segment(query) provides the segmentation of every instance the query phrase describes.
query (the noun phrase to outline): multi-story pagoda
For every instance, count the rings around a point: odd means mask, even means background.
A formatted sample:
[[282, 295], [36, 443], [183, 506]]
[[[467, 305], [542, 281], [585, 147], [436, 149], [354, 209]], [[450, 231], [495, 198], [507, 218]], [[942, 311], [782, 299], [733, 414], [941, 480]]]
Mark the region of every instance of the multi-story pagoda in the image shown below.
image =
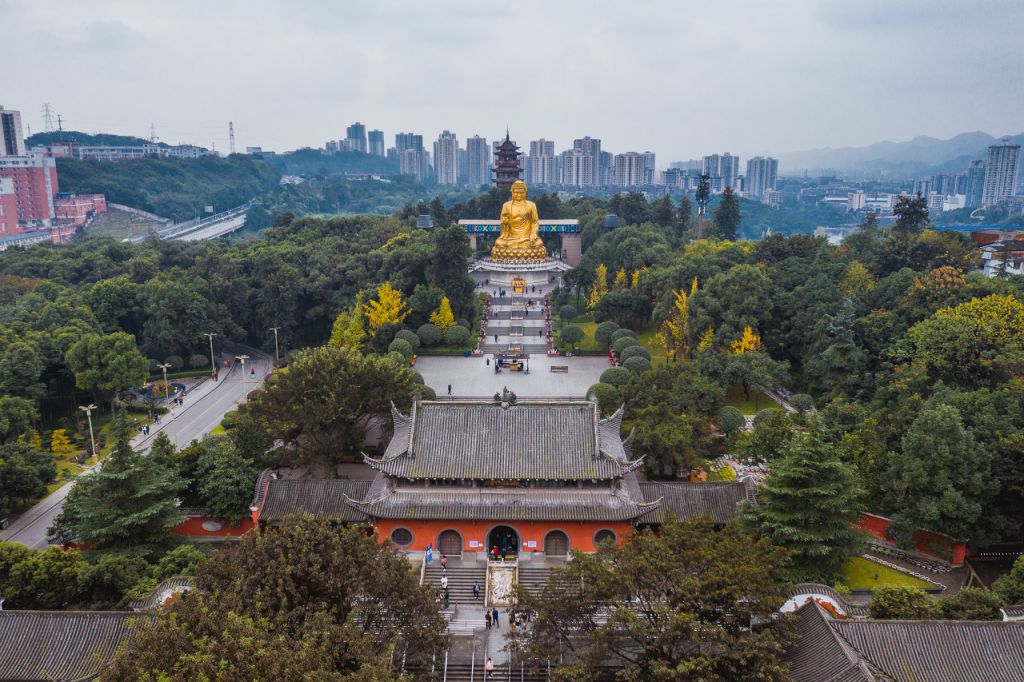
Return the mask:
[[495, 186], [507, 193], [515, 181], [520, 179], [522, 172], [519, 163], [519, 147], [511, 141], [507, 130], [505, 139], [494, 153], [494, 180]]

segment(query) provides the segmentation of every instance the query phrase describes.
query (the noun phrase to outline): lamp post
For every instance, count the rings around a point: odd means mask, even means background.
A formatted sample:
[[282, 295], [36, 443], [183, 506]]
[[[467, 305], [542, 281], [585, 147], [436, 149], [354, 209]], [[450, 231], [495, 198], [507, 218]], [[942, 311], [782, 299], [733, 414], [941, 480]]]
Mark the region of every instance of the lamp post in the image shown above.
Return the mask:
[[244, 383], [246, 382], [245, 367], [245, 363], [247, 359], [250, 359], [248, 355], [243, 354], [235, 357], [241, 362], [242, 378], [242, 382]]
[[[162, 369], [163, 373], [164, 381], [165, 402], [170, 393], [170, 389], [169, 384], [167, 378], [167, 369], [171, 367], [170, 363], [157, 364], [158, 368]], [[170, 410], [173, 416], [173, 406]]]
[[214, 356], [213, 343], [213, 339], [216, 335], [216, 333], [205, 333], [204, 335], [208, 337], [209, 341], [210, 354], [211, 366], [211, 376], [215, 382], [216, 381], [217, 375], [217, 368]]
[[281, 327], [276, 326], [269, 329], [274, 332], [275, 344], [275, 349], [274, 364], [276, 365], [279, 359], [278, 331]]
[[91, 420], [91, 411], [98, 408], [94, 403], [87, 406], [80, 406], [79, 409], [86, 412], [89, 426], [91, 448], [94, 464], [96, 464], [98, 460], [94, 435], [93, 426]]

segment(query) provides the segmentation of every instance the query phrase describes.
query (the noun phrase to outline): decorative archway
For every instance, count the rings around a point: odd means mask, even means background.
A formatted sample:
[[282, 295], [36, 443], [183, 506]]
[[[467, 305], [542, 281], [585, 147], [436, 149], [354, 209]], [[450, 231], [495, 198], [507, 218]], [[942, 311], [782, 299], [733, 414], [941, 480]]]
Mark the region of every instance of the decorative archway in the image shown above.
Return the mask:
[[564, 556], [568, 554], [569, 546], [569, 539], [566, 533], [560, 530], [552, 530], [544, 537], [544, 553], [549, 556]]
[[442, 531], [438, 537], [438, 551], [443, 555], [457, 555], [462, 553], [463, 549], [463, 538], [459, 532], [451, 529]]
[[518, 554], [520, 547], [519, 533], [513, 528], [505, 525], [500, 525], [492, 528], [487, 537], [487, 550], [490, 554], [496, 546], [500, 556], [514, 556]]

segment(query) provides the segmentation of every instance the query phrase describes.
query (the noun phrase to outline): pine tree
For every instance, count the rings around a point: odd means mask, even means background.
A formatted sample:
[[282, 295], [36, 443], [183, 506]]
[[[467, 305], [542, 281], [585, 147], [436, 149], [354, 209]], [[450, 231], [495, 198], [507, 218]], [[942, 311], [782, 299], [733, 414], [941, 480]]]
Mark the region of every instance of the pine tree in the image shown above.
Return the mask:
[[63, 457], [74, 452], [75, 449], [70, 439], [67, 435], [65, 429], [55, 429], [51, 435], [51, 452], [58, 457]]
[[451, 327], [455, 326], [456, 322], [454, 316], [448, 297], [443, 296], [439, 308], [430, 315], [430, 322], [441, 329], [442, 333], [446, 333]]
[[372, 300], [363, 307], [371, 334], [384, 324], [397, 324], [406, 318], [411, 312], [404, 302], [401, 291], [394, 289], [388, 279], [378, 287], [376, 300]]
[[365, 295], [363, 291], [358, 291], [352, 306], [338, 314], [333, 325], [328, 345], [332, 347], [342, 347], [354, 350], [361, 350], [367, 336], [364, 324]]
[[82, 477], [68, 495], [62, 512], [55, 520], [51, 532], [60, 542], [79, 541], [98, 549], [123, 548], [167, 541], [169, 529], [185, 518], [177, 507], [177, 497], [185, 486], [176, 473], [152, 461], [131, 447], [125, 417], [122, 410], [116, 416], [110, 428], [114, 443], [113, 450], [101, 468]]
[[801, 433], [794, 436], [782, 449], [782, 456], [771, 464], [769, 475], [757, 490], [757, 505], [747, 509], [747, 521], [761, 534], [789, 550], [792, 561], [789, 578], [796, 581], [815, 580], [831, 582], [845, 561], [858, 547], [861, 538], [853, 526], [859, 515], [860, 488], [853, 468], [839, 459], [832, 446], [814, 434]]
[[737, 239], [738, 231], [742, 220], [739, 203], [734, 191], [731, 187], [727, 187], [722, 196], [721, 200], [714, 213], [714, 221], [717, 231], [717, 235], [724, 240], [733, 241]]

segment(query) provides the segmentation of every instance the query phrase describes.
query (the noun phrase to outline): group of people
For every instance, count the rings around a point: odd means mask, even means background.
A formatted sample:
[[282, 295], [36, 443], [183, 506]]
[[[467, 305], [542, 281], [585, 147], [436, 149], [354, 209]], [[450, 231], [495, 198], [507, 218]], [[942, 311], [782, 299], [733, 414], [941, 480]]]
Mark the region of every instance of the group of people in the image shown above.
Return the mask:
[[508, 546], [504, 546], [499, 550], [498, 546], [494, 545], [489, 553], [493, 560], [505, 560], [515, 556], [515, 552]]

